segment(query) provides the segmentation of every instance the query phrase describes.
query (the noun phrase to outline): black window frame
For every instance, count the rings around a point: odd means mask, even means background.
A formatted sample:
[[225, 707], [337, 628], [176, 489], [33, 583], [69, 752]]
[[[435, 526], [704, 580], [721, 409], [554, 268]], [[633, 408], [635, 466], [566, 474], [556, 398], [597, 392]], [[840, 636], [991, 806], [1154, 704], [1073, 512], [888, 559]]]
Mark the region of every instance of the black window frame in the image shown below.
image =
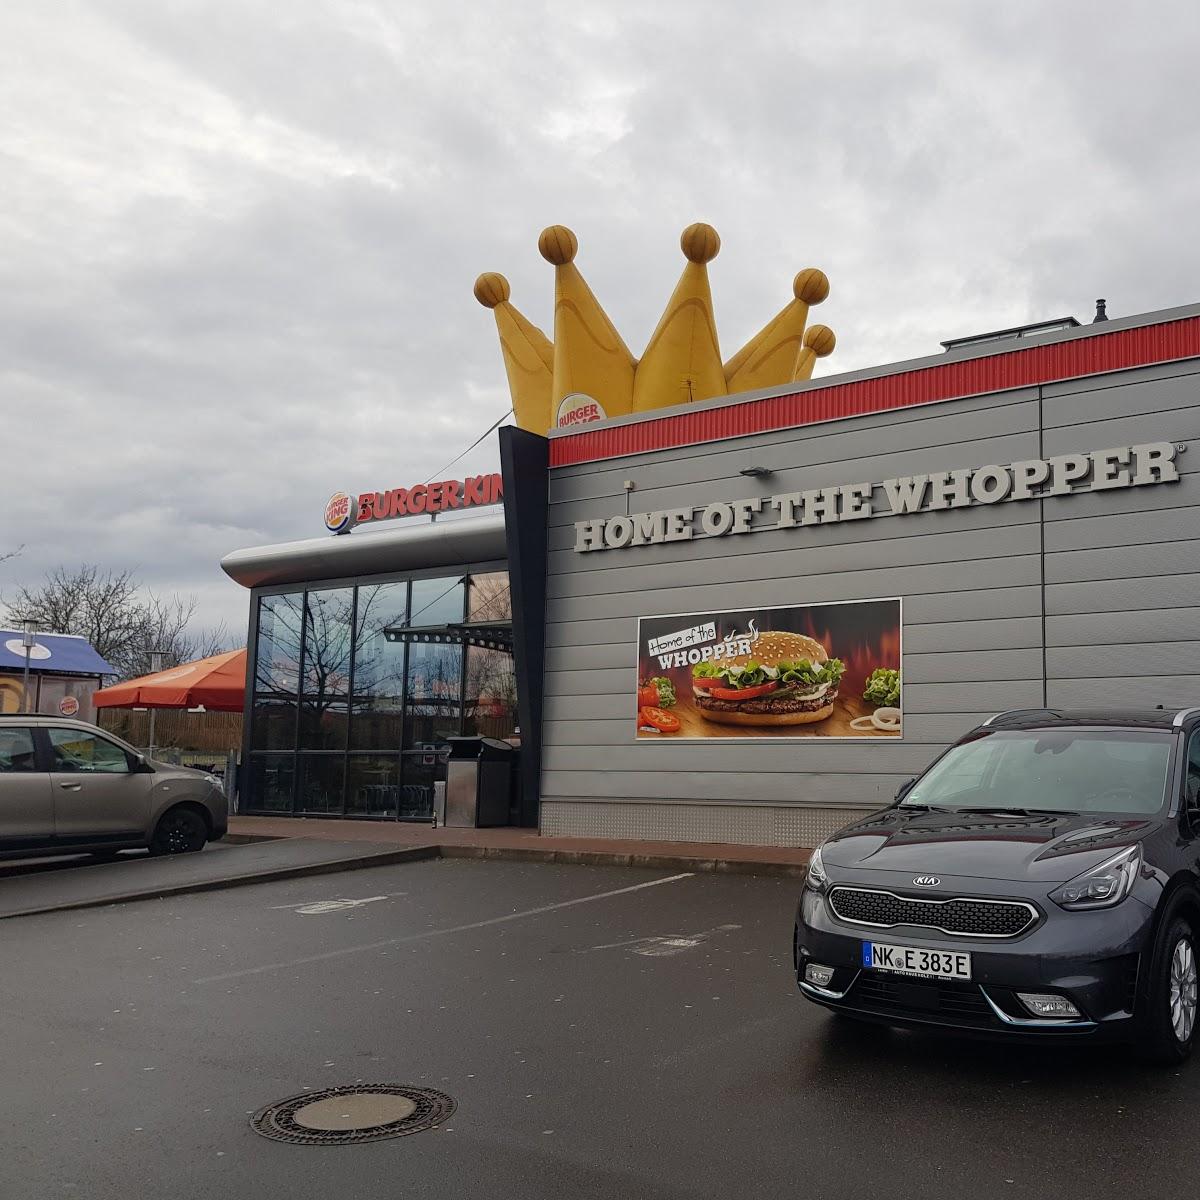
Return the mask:
[[[509, 563], [490, 561], [454, 567], [329, 579], [289, 585], [268, 586], [252, 589], [243, 738], [243, 760], [247, 803], [243, 811], [262, 815], [324, 817], [353, 820], [377, 820], [383, 818], [348, 811], [347, 785], [351, 775], [352, 758], [395, 758], [399, 768], [399, 796], [403, 797], [410, 761], [416, 769], [412, 746], [405, 742], [412, 643], [405, 642], [402, 671], [400, 744], [394, 749], [375, 747], [353, 749], [355, 680], [358, 659], [357, 628], [360, 589], [399, 582], [406, 585], [405, 602], [406, 622], [413, 622], [413, 585], [419, 581], [440, 579], [462, 581], [461, 621], [469, 620], [473, 576], [509, 573]], [[299, 745], [304, 695], [304, 666], [307, 650], [309, 593], [352, 588], [351, 643], [345, 733], [341, 748], [309, 749]], [[282, 693], [258, 692], [259, 619], [263, 602], [277, 596], [297, 597], [302, 620], [296, 692], [291, 748], [255, 748], [253, 715], [256, 701], [265, 697], [282, 698]], [[305, 756], [340, 756], [343, 762], [340, 806], [320, 813], [300, 809]], [[271, 756], [278, 762], [289, 759], [292, 773], [290, 803], [287, 808], [264, 809], [253, 794], [254, 760]], [[467, 646], [462, 646], [459, 665], [457, 734], [461, 736], [466, 728]], [[428, 821], [429, 817], [401, 816], [402, 800], [398, 801], [392, 820]], [[419, 621], [410, 627], [421, 628]]]

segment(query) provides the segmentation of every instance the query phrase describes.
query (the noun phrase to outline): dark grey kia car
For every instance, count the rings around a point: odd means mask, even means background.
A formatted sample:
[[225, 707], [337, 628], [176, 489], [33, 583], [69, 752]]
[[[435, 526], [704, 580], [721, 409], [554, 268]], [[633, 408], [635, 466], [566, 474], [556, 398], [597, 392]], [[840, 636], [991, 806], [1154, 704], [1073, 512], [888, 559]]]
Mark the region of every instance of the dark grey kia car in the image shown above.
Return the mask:
[[1136, 1041], [1155, 1061], [1180, 1062], [1190, 1054], [1197, 1028], [1197, 940], [1200, 936], [1200, 708], [1177, 711], [1014, 711], [994, 717], [962, 738], [915, 780], [904, 784], [891, 806], [834, 834], [812, 856], [798, 910], [793, 954], [799, 987], [806, 998], [846, 1016], [895, 1025], [924, 1026], [1005, 1037]]

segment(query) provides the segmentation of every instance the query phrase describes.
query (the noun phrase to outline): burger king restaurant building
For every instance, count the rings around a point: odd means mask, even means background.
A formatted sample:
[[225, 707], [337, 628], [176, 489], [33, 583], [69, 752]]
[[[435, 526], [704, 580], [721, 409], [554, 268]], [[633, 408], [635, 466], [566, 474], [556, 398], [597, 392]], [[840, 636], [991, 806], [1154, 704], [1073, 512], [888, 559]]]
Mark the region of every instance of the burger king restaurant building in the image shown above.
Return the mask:
[[[938, 356], [608, 420], [566, 424], [545, 438], [518, 428], [501, 430], [504, 513], [240, 552], [225, 561], [228, 573], [255, 589], [250, 662], [262, 661], [272, 597], [379, 586], [381, 580], [463, 579], [505, 573], [511, 617], [515, 719], [523, 731], [518, 817], [552, 835], [811, 845], [851, 818], [883, 805], [945, 746], [991, 713], [1014, 708], [1200, 704], [1200, 456], [1187, 452], [1200, 438], [1200, 305], [1078, 327], [1071, 323], [952, 347]], [[290, 769], [289, 812], [312, 751], [296, 741], [277, 750], [251, 736], [247, 759]], [[392, 741], [340, 750], [342, 781], [356, 768], [349, 760], [405, 753], [404, 719], [363, 737]], [[255, 766], [245, 809], [271, 810], [269, 772]], [[441, 624], [470, 624], [469, 598], [460, 616]]]

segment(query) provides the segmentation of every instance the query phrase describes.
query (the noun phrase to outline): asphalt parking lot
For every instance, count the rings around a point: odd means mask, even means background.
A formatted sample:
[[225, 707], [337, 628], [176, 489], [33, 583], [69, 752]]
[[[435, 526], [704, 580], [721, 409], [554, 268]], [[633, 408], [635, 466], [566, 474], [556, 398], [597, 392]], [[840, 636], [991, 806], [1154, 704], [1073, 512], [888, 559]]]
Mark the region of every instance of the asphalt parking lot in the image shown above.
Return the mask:
[[380, 844], [297, 838], [256, 841], [249, 844], [213, 842], [200, 853], [153, 857], [145, 851], [124, 851], [113, 861], [98, 862], [86, 856], [40, 859], [18, 859], [0, 863], [0, 921], [58, 909], [91, 907], [128, 899], [238, 886], [254, 880], [350, 870], [366, 863], [395, 862], [421, 854], [417, 851]]
[[[1019, 1049], [844, 1025], [796, 996], [790, 962], [793, 879], [441, 859], [4, 922], [0, 999], [8, 1028], [0, 1112], [8, 1129], [0, 1196], [136, 1197], [499, 1197], [968, 1196], [1098, 1197], [1191, 1192], [1194, 1156], [1187, 1131], [1200, 1098], [1200, 1062], [1179, 1071], [1146, 1069], [1119, 1051]], [[459, 1108], [442, 1127], [403, 1138], [347, 1147], [290, 1146], [261, 1139], [247, 1125], [255, 1109], [305, 1090], [355, 1082], [425, 1084], [452, 1095]]]

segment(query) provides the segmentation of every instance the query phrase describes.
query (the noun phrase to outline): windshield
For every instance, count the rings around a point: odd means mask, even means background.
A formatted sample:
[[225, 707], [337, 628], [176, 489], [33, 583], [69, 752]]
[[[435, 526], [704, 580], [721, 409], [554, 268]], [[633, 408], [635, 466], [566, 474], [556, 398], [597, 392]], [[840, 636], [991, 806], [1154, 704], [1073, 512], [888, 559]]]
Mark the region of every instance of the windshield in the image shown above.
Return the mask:
[[950, 749], [904, 797], [901, 806], [964, 809], [1032, 809], [1086, 813], [1155, 813], [1162, 807], [1166, 794], [1171, 738], [1165, 733], [1118, 730], [1063, 730], [995, 731]]

